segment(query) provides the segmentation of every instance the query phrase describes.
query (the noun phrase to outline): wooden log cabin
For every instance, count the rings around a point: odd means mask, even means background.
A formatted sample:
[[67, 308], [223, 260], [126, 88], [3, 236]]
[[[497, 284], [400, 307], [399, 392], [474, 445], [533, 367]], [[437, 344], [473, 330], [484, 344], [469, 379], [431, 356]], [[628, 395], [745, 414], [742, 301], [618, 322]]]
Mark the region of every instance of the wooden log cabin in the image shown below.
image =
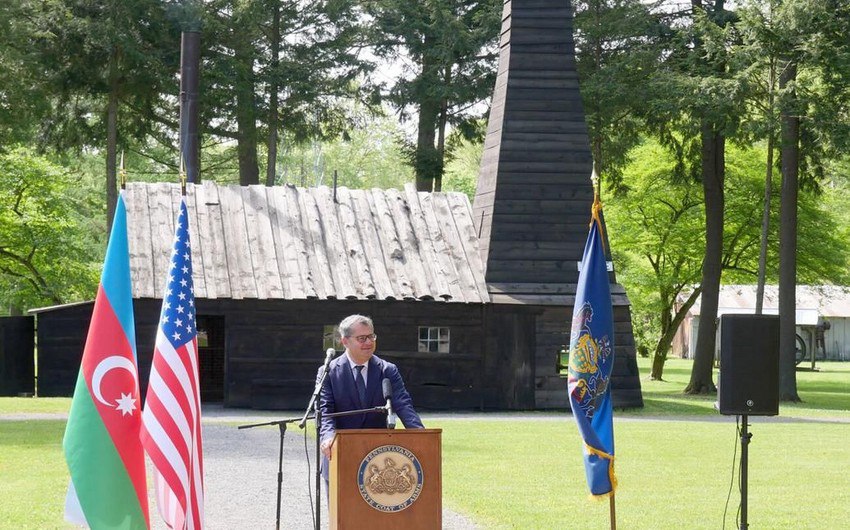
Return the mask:
[[[421, 193], [408, 186], [403, 191], [247, 186], [188, 185], [188, 202], [199, 334], [202, 399], [236, 407], [300, 409], [307, 403], [324, 350], [333, 344], [333, 326], [350, 313], [368, 314], [375, 320], [379, 355], [398, 364], [417, 407], [424, 409], [567, 409], [566, 381], [557, 377], [556, 354], [568, 340], [579, 263], [587, 233], [592, 197], [590, 152], [575, 68], [571, 9], [568, 0], [507, 0], [504, 7], [499, 66], [475, 203], [460, 193]], [[129, 184], [126, 194], [140, 371], [145, 389], [179, 197], [177, 184]], [[38, 316], [39, 394], [71, 395], [91, 309], [91, 303], [41, 311]], [[628, 299], [612, 272], [610, 279], [614, 299], [616, 357], [612, 385], [615, 407], [642, 407]]]
[[[410, 185], [404, 190], [359, 190], [319, 188], [221, 186], [208, 182], [187, 187], [198, 326], [202, 399], [236, 407], [296, 409], [305, 405], [325, 349], [334, 346], [333, 327], [346, 315], [359, 312], [375, 318], [379, 355], [398, 364], [417, 405], [425, 409], [526, 409], [564, 407], [564, 403], [553, 402], [546, 387], [542, 404], [535, 391], [540, 373], [554, 373], [556, 347], [552, 347], [537, 370], [537, 328], [551, 328], [563, 344], [569, 320], [544, 321], [545, 309], [520, 303], [493, 303], [488, 286], [469, 200], [461, 193], [419, 193]], [[180, 192], [179, 185], [132, 183], [125, 189], [138, 355], [143, 389], [149, 372]], [[38, 310], [39, 395], [71, 395], [92, 308], [91, 302]]]

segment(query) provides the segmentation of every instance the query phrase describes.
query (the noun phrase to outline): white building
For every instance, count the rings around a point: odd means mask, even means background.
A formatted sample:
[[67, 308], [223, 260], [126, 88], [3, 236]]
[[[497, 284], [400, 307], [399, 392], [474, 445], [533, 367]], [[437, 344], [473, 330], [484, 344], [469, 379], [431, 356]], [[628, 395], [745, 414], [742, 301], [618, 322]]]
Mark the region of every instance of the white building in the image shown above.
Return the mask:
[[[825, 285], [817, 286], [801, 286], [796, 287], [796, 314], [798, 355], [809, 361], [814, 350], [817, 360], [850, 360], [850, 287]], [[755, 312], [756, 285], [722, 285], [720, 289], [718, 309], [718, 317], [724, 314], [751, 314]], [[691, 359], [695, 350], [700, 317], [700, 300], [698, 299], [680, 326], [673, 342], [672, 355]], [[764, 291], [763, 314], [778, 314], [778, 285], [767, 285]], [[824, 340], [825, 352], [816, 347], [816, 331], [818, 324], [828, 323], [829, 329], [825, 329]], [[682, 305], [689, 292], [679, 297], [678, 305]]]

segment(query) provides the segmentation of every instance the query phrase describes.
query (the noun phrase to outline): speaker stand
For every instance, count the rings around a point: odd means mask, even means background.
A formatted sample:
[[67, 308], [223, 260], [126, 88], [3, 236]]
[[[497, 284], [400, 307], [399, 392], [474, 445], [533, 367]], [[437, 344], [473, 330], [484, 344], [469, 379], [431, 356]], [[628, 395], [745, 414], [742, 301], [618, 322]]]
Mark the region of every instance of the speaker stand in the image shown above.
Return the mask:
[[752, 433], [748, 432], [748, 415], [742, 415], [741, 444], [741, 470], [740, 474], [741, 482], [741, 513], [740, 530], [747, 530], [748, 526], [747, 519], [748, 465], [748, 446], [752, 437]]

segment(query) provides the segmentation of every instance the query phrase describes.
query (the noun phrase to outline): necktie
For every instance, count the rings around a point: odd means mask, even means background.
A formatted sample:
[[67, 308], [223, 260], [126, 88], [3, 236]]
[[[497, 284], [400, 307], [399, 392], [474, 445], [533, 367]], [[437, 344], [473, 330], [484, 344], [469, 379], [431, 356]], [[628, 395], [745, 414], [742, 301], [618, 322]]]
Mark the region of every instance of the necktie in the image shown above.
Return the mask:
[[359, 365], [354, 367], [356, 371], [355, 379], [355, 383], [360, 401], [361, 408], [365, 408], [366, 404], [366, 390], [365, 381], [362, 372], [365, 366]]

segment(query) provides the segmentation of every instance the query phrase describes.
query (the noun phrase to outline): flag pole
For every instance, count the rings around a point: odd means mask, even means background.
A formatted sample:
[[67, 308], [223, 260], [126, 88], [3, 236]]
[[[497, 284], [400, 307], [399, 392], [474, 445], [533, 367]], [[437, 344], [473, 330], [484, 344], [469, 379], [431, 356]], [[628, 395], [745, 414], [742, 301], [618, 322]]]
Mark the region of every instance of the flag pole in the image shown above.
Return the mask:
[[609, 504], [610, 526], [611, 530], [616, 530], [616, 519], [615, 498], [615, 494], [613, 490], [609, 496]]
[[[601, 219], [602, 204], [601, 204], [599, 191], [600, 185], [600, 178], [597, 170], [596, 163], [594, 160], [592, 168], [592, 174], [591, 178], [594, 194], [594, 199], [592, 207], [592, 215], [593, 221], [597, 222], [604, 249], [605, 243], [605, 239]], [[613, 488], [614, 484], [612, 484], [612, 490], [609, 496], [609, 508], [610, 530], [616, 530], [615, 490]], [[613, 466], [613, 462], [609, 462], [609, 466]]]

